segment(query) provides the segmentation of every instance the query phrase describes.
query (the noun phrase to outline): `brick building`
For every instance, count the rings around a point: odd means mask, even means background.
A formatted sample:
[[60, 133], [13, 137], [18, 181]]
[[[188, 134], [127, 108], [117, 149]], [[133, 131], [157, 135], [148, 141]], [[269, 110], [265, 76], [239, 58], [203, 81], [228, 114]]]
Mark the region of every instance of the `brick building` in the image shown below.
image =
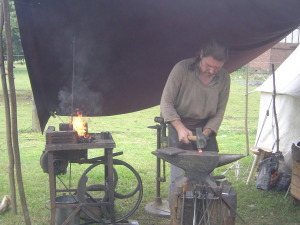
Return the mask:
[[298, 46], [300, 42], [299, 38], [300, 36], [300, 31], [299, 33], [300, 28], [297, 28], [296, 30], [289, 35], [283, 40], [253, 60], [249, 63], [249, 67], [251, 70], [255, 70], [268, 72], [272, 71], [272, 64], [274, 64], [275, 71], [279, 66], [280, 66], [282, 62], [284, 62], [297, 47]]

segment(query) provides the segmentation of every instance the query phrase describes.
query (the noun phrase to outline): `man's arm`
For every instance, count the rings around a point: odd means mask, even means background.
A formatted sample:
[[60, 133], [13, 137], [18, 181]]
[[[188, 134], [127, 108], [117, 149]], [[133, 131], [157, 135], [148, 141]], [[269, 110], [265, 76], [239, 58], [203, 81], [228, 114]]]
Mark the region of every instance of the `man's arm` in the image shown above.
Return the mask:
[[179, 91], [181, 87], [183, 74], [185, 74], [185, 72], [181, 64], [177, 63], [172, 70], [169, 76], [162, 94], [161, 102], [160, 103], [160, 107], [162, 115], [164, 118], [165, 122], [169, 122], [176, 130], [178, 134], [178, 140], [182, 142], [187, 144], [191, 142], [187, 139], [187, 135], [192, 135], [192, 132], [184, 126], [185, 125], [181, 122], [180, 117], [177, 112], [175, 108], [175, 104]]
[[210, 129], [210, 132], [215, 134], [217, 133], [220, 126], [222, 122], [224, 115], [225, 111], [229, 96], [230, 86], [230, 77], [228, 74], [223, 87], [219, 94], [219, 102], [217, 107], [217, 111], [215, 116], [211, 117], [207, 123], [204, 128], [203, 134], [207, 136], [208, 136], [204, 133], [209, 132], [205, 130]]
[[170, 122], [176, 120], [180, 120], [180, 117], [177, 112], [175, 108], [176, 101], [181, 87], [183, 76], [184, 71], [182, 65], [179, 63], [177, 63], [172, 70], [169, 76], [163, 91], [160, 103], [160, 110], [165, 122]]

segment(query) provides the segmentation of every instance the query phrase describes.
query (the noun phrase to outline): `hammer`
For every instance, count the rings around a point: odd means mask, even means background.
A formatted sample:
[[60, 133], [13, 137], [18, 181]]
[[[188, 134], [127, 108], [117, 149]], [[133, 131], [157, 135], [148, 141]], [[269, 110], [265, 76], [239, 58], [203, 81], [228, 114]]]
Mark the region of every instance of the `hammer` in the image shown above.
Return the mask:
[[202, 128], [200, 127], [198, 128], [196, 128], [196, 136], [188, 136], [188, 140], [196, 142], [198, 150], [199, 150], [203, 151], [201, 150], [206, 146], [208, 139], [209, 141], [209, 137], [205, 136], [202, 132]]

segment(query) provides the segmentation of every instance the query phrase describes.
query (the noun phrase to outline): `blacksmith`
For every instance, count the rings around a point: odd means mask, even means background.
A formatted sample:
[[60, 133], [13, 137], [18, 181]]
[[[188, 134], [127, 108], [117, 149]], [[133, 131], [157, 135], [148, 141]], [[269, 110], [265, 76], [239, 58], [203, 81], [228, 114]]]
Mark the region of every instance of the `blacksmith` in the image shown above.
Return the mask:
[[[224, 114], [228, 99], [230, 87], [230, 77], [228, 73], [223, 67], [228, 57], [228, 48], [226, 44], [218, 40], [213, 40], [203, 44], [197, 57], [183, 60], [177, 63], [172, 70], [169, 76], [162, 94], [160, 105], [161, 113], [165, 122], [169, 124], [169, 146], [187, 150], [191, 150], [195, 148], [192, 143], [188, 140], [188, 136], [195, 135], [195, 128], [202, 127], [204, 135], [210, 138], [206, 146], [203, 151], [218, 151], [218, 147], [216, 137], [218, 130], [223, 119]], [[182, 186], [184, 171], [172, 165], [171, 169], [170, 192], [176, 191], [176, 187]]]

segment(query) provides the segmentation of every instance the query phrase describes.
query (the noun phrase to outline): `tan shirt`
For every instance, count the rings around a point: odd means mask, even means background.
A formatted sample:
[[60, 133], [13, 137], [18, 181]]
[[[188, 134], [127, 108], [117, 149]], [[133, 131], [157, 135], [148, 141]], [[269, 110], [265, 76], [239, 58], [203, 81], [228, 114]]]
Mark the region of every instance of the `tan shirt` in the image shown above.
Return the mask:
[[162, 96], [160, 104], [161, 113], [166, 123], [175, 120], [185, 120], [181, 122], [191, 119], [197, 121], [204, 119], [208, 119], [208, 121], [203, 129], [208, 128], [217, 133], [223, 118], [228, 100], [230, 87], [230, 75], [222, 68], [215, 76], [211, 83], [206, 86], [203, 85], [198, 75], [200, 70], [198, 68], [194, 71], [189, 70], [189, 66], [194, 60], [194, 58], [181, 61], [175, 65], [170, 74], [166, 83]]

